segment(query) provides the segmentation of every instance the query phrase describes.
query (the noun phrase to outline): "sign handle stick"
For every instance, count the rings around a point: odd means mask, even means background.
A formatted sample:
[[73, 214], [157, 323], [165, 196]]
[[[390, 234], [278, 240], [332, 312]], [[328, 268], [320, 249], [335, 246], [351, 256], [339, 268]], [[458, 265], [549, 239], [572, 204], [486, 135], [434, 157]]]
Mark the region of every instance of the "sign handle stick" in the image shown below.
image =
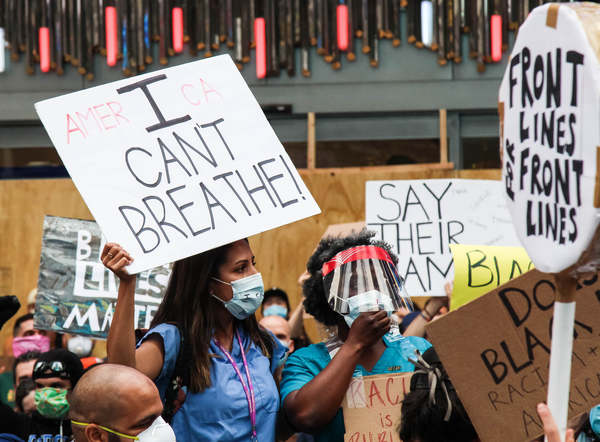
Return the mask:
[[575, 314], [575, 279], [557, 273], [555, 277], [558, 289], [556, 302], [554, 304], [554, 311], [551, 348], [549, 380], [547, 402], [550, 410], [559, 429], [561, 440], [565, 437], [567, 422], [573, 340], [573, 333]]

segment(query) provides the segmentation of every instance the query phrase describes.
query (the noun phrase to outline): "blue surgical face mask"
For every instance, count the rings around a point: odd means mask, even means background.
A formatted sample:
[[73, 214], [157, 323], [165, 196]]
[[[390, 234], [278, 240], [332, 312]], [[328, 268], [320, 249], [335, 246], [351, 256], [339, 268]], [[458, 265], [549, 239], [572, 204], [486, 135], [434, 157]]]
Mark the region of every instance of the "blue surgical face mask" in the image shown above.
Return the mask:
[[280, 305], [274, 304], [265, 308], [263, 312], [263, 316], [279, 316], [285, 318], [283, 319], [287, 319], [288, 309], [285, 307]]
[[343, 315], [348, 327], [351, 327], [355, 319], [363, 312], [385, 310], [390, 315], [393, 310], [393, 306], [390, 297], [375, 290], [363, 293], [348, 298], [349, 313]]
[[227, 310], [235, 317], [240, 320], [246, 319], [256, 311], [262, 303], [264, 295], [264, 287], [261, 274], [257, 273], [247, 277], [236, 280], [229, 283], [225, 282], [213, 277], [213, 279], [224, 284], [231, 285], [233, 294], [232, 300], [224, 301], [212, 294], [214, 298], [222, 302]]

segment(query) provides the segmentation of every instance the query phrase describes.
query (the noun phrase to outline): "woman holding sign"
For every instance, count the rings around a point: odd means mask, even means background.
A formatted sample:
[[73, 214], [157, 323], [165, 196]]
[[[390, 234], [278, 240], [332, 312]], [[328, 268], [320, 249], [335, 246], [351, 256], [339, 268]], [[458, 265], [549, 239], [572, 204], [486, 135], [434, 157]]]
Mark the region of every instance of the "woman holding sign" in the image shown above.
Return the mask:
[[215, 440], [246, 441], [250, 440], [275, 441], [275, 422], [280, 398], [273, 376], [285, 353], [285, 348], [271, 335], [258, 326], [254, 313], [261, 304], [264, 290], [261, 275], [256, 271], [254, 257], [247, 240], [239, 241], [178, 261], [174, 264], [165, 296], [154, 318], [149, 331], [136, 346], [134, 334], [134, 296], [136, 277], [127, 273], [125, 267], [132, 262], [130, 255], [117, 244], [106, 244], [101, 257], [102, 262], [119, 277], [120, 282], [117, 305], [108, 338], [107, 346], [109, 361], [135, 367], [155, 381], [165, 405], [163, 415], [171, 422], [178, 441]]
[[392, 312], [404, 307], [412, 310], [412, 303], [404, 291], [403, 282], [396, 270], [397, 260], [386, 243], [372, 241], [373, 233], [364, 231], [342, 238], [327, 237], [322, 240], [306, 266], [310, 277], [304, 282], [305, 310], [324, 325], [338, 328], [333, 338], [325, 343], [314, 344], [296, 351], [288, 359], [284, 369], [281, 385], [281, 395], [286, 416], [296, 430], [314, 433], [317, 441], [343, 441], [345, 432], [341, 405], [353, 377], [414, 371], [414, 367], [406, 358], [414, 356], [415, 349], [423, 352], [431, 346], [425, 339], [417, 337], [402, 337], [389, 317]]

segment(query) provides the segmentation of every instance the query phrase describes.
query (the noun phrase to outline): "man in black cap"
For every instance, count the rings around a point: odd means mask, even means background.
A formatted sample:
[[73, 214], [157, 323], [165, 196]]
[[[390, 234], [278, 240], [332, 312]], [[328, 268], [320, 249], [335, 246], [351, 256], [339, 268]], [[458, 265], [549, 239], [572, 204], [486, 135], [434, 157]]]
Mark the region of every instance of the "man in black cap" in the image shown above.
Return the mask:
[[33, 379], [36, 385], [35, 396], [36, 411], [30, 416], [19, 414], [4, 404], [0, 404], [0, 440], [15, 440], [4, 437], [2, 433], [16, 436], [26, 441], [41, 441], [66, 442], [71, 439], [71, 428], [67, 416], [69, 405], [67, 401], [67, 393], [71, 391], [83, 373], [83, 367], [78, 357], [74, 354], [64, 349], [55, 349], [42, 354], [34, 366]]

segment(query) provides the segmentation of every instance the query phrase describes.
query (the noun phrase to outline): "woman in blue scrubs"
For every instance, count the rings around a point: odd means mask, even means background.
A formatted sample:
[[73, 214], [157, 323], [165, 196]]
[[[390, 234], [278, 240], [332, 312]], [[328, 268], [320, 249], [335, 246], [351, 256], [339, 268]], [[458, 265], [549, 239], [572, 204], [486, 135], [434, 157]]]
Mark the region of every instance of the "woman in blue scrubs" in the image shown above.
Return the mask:
[[264, 290], [261, 276], [255, 268], [255, 260], [247, 240], [242, 240], [178, 261], [174, 264], [165, 296], [151, 324], [151, 328], [136, 346], [134, 332], [134, 298], [136, 276], [127, 274], [124, 268], [132, 262], [130, 255], [117, 244], [107, 243], [101, 257], [103, 263], [119, 277], [120, 283], [117, 304], [108, 338], [107, 348], [109, 361], [135, 367], [155, 381], [167, 410], [172, 405], [167, 393], [176, 376], [182, 387], [177, 394], [177, 407], [171, 423], [179, 442], [196, 441], [275, 441], [275, 425], [279, 401], [279, 396], [273, 375], [285, 353], [285, 348], [270, 334], [258, 326], [254, 313], [261, 304]]
[[388, 315], [402, 307], [408, 308], [412, 305], [403, 288], [403, 282], [396, 272], [397, 258], [392, 254], [388, 245], [371, 239], [374, 233], [364, 231], [345, 237], [330, 237], [322, 239], [307, 265], [308, 276], [303, 285], [305, 311], [324, 325], [335, 328], [334, 336], [327, 342], [314, 344], [296, 351], [288, 359], [283, 370], [280, 390], [285, 416], [295, 430], [313, 434], [317, 442], [343, 442], [345, 431], [341, 405], [353, 377], [414, 371], [414, 365], [407, 360], [415, 357], [415, 350], [423, 352], [431, 346], [425, 339], [417, 337], [403, 337], [392, 325]]

